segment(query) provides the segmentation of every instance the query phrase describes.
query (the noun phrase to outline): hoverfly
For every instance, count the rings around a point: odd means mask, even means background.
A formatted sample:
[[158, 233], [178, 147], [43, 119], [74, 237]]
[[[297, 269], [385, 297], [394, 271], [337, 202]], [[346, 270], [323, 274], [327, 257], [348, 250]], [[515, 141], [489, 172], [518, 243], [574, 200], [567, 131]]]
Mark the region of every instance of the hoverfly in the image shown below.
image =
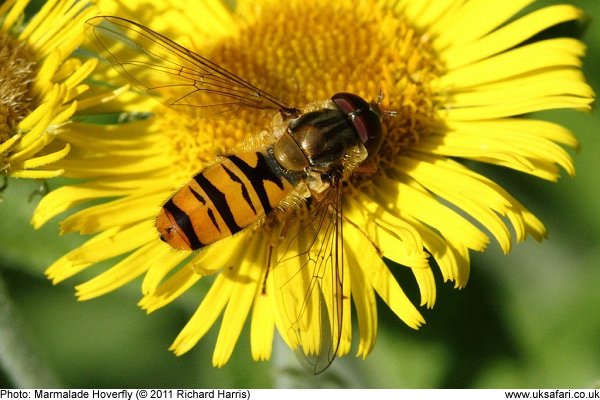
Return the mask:
[[[302, 271], [287, 271], [278, 289], [296, 291], [293, 295], [283, 296], [290, 333], [302, 336], [314, 324], [320, 324], [320, 337], [312, 348], [303, 349], [316, 374], [326, 369], [337, 355], [342, 337], [344, 318], [350, 318], [349, 293], [344, 293], [343, 211], [342, 206], [344, 183], [357, 168], [375, 155], [382, 144], [382, 112], [379, 107], [380, 100], [369, 103], [358, 95], [341, 92], [328, 99], [297, 108], [262, 90], [216, 64], [142, 25], [119, 17], [102, 16], [87, 20], [87, 29], [104, 57], [138, 88], [170, 106], [193, 106], [209, 113], [218, 113], [240, 107], [274, 111], [269, 144], [261, 148], [226, 154], [196, 175], [164, 204], [156, 220], [156, 227], [162, 240], [175, 249], [199, 250], [243, 230], [273, 221], [280, 223], [279, 247], [283, 254], [275, 257], [273, 270], [285, 270], [286, 261], [296, 258], [292, 265], [302, 265]], [[298, 290], [304, 290], [304, 299], [299, 301]], [[267, 275], [272, 260], [269, 252]], [[299, 289], [293, 286], [295, 282], [303, 286]]]

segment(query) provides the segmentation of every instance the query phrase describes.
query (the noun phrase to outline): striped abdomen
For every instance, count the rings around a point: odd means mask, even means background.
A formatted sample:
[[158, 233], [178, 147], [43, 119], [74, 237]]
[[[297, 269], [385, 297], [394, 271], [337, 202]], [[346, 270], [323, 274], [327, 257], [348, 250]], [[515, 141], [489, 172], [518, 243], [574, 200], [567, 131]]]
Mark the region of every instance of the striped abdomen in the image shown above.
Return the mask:
[[267, 214], [281, 202], [293, 189], [292, 184], [272, 168], [273, 162], [261, 152], [249, 152], [227, 156], [219, 163], [211, 166], [198, 174], [185, 186], [176, 193], [162, 208], [156, 222], [157, 228], [161, 235], [161, 239], [174, 248], [185, 250], [195, 250], [236, 233], [252, 224], [259, 218]]

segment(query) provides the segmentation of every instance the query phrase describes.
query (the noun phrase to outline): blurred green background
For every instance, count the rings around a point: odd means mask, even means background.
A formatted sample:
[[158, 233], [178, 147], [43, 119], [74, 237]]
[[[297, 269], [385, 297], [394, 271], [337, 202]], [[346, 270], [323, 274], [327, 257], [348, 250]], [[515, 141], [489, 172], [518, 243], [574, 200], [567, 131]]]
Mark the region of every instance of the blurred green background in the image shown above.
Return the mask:
[[[316, 378], [302, 370], [290, 351], [278, 342], [271, 362], [251, 362], [248, 332], [244, 332], [229, 364], [218, 370], [210, 365], [217, 329], [213, 329], [192, 352], [178, 358], [166, 350], [197, 306], [204, 287], [200, 287], [172, 305], [148, 317], [136, 306], [141, 294], [139, 280], [114, 293], [88, 302], [76, 302], [72, 287], [85, 279], [81, 275], [55, 287], [43, 276], [44, 268], [84, 240], [76, 235], [57, 236], [58, 220], [35, 232], [28, 223], [39, 197], [30, 202], [26, 200], [40, 185], [34, 182], [11, 180], [0, 204], [0, 297], [8, 296], [10, 305], [0, 304], [0, 318], [9, 318], [14, 330], [3, 334], [1, 350], [31, 356], [24, 364], [37, 371], [34, 375], [50, 386], [79, 387], [312, 387], [455, 388], [591, 387], [600, 385], [600, 178], [600, 141], [598, 135], [600, 115], [564, 111], [544, 113], [543, 117], [563, 123], [577, 133], [582, 149], [574, 155], [577, 169], [576, 178], [563, 177], [556, 185], [517, 173], [480, 166], [475, 167], [498, 181], [545, 222], [551, 235], [541, 245], [531, 240], [518, 245], [505, 257], [495, 243], [484, 254], [472, 253], [472, 271], [468, 286], [460, 291], [442, 283], [438, 272], [438, 299], [434, 310], [422, 310], [428, 323], [417, 332], [403, 325], [386, 307], [380, 306], [380, 330], [377, 347], [365, 362], [350, 355], [336, 361], [330, 369]], [[596, 0], [570, 0], [590, 16], [585, 32], [575, 25], [559, 27], [584, 40], [589, 47], [584, 70], [596, 93], [600, 87], [600, 2]], [[2, 365], [0, 387], [31, 386], [16, 366]], [[398, 275], [401, 284], [416, 299], [416, 292], [411, 276]], [[535, 7], [563, 2], [537, 1]], [[58, 187], [58, 181], [50, 181], [51, 188]]]

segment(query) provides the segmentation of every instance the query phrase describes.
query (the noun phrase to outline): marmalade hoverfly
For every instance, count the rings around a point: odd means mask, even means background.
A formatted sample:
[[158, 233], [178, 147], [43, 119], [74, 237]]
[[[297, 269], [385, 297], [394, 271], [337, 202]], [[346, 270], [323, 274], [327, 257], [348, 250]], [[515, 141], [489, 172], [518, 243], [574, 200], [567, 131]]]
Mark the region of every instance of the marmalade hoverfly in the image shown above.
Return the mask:
[[[378, 101], [369, 103], [359, 96], [349, 93], [335, 93], [330, 99], [309, 104], [301, 109], [286, 104], [278, 98], [258, 88], [216, 64], [140, 24], [115, 16], [101, 16], [87, 20], [87, 29], [104, 57], [135, 86], [170, 106], [193, 106], [210, 113], [218, 113], [240, 107], [275, 111], [270, 130], [270, 143], [261, 148], [224, 155], [196, 175], [164, 204], [156, 220], [156, 227], [162, 240], [175, 249], [197, 250], [249, 228], [276, 220], [283, 226], [279, 237], [283, 254], [275, 259], [271, 267], [271, 252], [265, 268], [283, 269], [283, 264], [292, 259], [305, 270], [288, 273], [278, 289], [299, 290], [293, 286], [296, 275], [300, 277], [297, 284], [304, 287], [305, 298], [299, 301], [297, 295], [283, 296], [290, 333], [300, 336], [314, 324], [319, 324], [320, 338], [312, 349], [303, 349], [315, 373], [321, 372], [331, 364], [338, 352], [342, 336], [343, 322], [350, 315], [349, 292], [344, 292], [344, 264], [342, 199], [344, 183], [360, 164], [372, 158], [382, 144], [382, 116], [387, 113], [380, 110]], [[300, 218], [296, 228], [287, 230], [292, 218]], [[302, 304], [290, 304], [291, 300]]]

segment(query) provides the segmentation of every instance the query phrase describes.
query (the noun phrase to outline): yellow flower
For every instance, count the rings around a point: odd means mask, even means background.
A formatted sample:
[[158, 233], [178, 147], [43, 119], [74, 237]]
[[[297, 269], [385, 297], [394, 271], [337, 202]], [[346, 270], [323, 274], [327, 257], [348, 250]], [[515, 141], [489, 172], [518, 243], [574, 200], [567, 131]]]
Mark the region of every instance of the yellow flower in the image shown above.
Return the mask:
[[[0, 103], [0, 174], [14, 177], [43, 179], [58, 176], [64, 171], [54, 163], [66, 156], [70, 150], [70, 143], [62, 137], [66, 124], [70, 122], [75, 114], [83, 112], [109, 99], [112, 95], [90, 94], [89, 87], [84, 81], [93, 71], [97, 64], [96, 58], [84, 61], [71, 56], [83, 39], [83, 22], [96, 14], [94, 8], [84, 1], [68, 0], [50, 0], [28, 21], [24, 24], [24, 11], [30, 0], [8, 0], [0, 6]], [[84, 92], [87, 97], [82, 99]]]
[[[305, 246], [313, 237], [300, 231], [304, 219], [291, 218], [249, 229], [195, 253], [174, 250], [160, 241], [154, 221], [168, 198], [219, 155], [268, 127], [275, 113], [245, 109], [201, 119], [194, 110], [170, 108], [146, 102], [154, 118], [120, 125], [100, 126], [70, 135], [70, 144], [78, 149], [56, 164], [69, 176], [86, 179], [84, 183], [63, 187], [43, 198], [32, 220], [36, 228], [63, 211], [100, 198], [110, 200], [78, 210], [61, 222], [62, 231], [96, 235], [86, 243], [55, 262], [46, 273], [56, 284], [100, 262], [120, 257], [113, 267], [76, 288], [80, 300], [102, 296], [144, 274], [140, 306], [150, 313], [170, 303], [200, 280], [214, 274], [214, 282], [199, 307], [170, 348], [178, 355], [189, 351], [223, 315], [212, 363], [220, 367], [228, 361], [247, 318], [251, 313], [250, 341], [254, 360], [269, 359], [275, 329], [292, 349], [300, 347], [306, 355], [318, 354], [339, 337], [337, 356], [350, 352], [352, 300], [358, 324], [358, 356], [366, 357], [374, 346], [378, 329], [375, 293], [409, 326], [417, 329], [425, 320], [403, 291], [389, 268], [410, 268], [419, 287], [421, 306], [432, 307], [437, 296], [431, 259], [439, 266], [443, 279], [463, 288], [469, 276], [469, 250], [484, 251], [492, 234], [504, 252], [529, 235], [540, 241], [547, 233], [542, 223], [498, 184], [464, 165], [462, 159], [504, 166], [554, 182], [561, 167], [572, 176], [572, 160], [562, 146], [577, 147], [577, 141], [566, 128], [550, 122], [521, 118], [524, 113], [555, 108], [589, 109], [594, 95], [579, 70], [585, 46], [576, 39], [561, 38], [527, 41], [547, 28], [582, 17], [580, 10], [568, 5], [547, 7], [514, 18], [531, 0], [492, 1], [404, 0], [385, 2], [271, 1], [238, 1], [235, 11], [213, 0], [183, 8], [177, 1], [133, 2], [126, 10], [109, 0], [98, 3], [103, 12], [141, 22], [296, 107], [328, 99], [335, 93], [350, 92], [371, 100], [383, 93], [382, 108], [397, 113], [383, 118], [384, 140], [371, 168], [350, 176], [344, 189], [344, 264], [337, 275], [343, 278], [339, 311], [333, 303], [335, 286], [327, 273], [315, 284], [316, 271], [307, 271]], [[283, 251], [289, 262], [283, 274], [272, 260], [272, 251], [281, 251], [281, 225], [295, 238]], [[381, 256], [397, 263], [387, 267]], [[325, 303], [329, 313], [319, 313]]]

